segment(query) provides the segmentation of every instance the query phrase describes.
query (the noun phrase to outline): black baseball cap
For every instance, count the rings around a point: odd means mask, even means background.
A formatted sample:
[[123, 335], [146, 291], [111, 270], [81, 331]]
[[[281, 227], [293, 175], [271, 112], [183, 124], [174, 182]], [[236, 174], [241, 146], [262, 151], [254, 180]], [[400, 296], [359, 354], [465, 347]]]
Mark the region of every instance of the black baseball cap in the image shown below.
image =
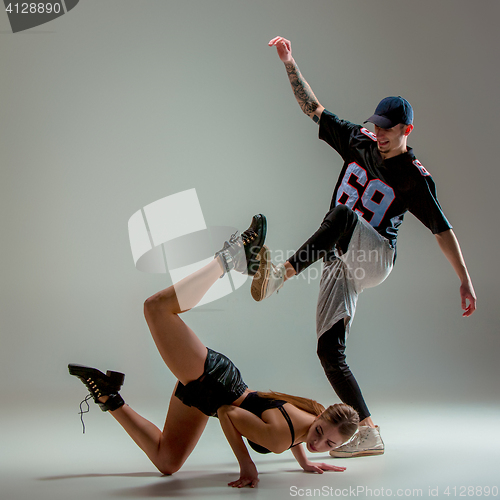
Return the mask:
[[387, 129], [391, 128], [401, 123], [407, 125], [412, 124], [413, 120], [413, 110], [409, 102], [400, 96], [391, 96], [381, 100], [376, 109], [374, 114], [363, 123], [370, 122], [382, 128]]

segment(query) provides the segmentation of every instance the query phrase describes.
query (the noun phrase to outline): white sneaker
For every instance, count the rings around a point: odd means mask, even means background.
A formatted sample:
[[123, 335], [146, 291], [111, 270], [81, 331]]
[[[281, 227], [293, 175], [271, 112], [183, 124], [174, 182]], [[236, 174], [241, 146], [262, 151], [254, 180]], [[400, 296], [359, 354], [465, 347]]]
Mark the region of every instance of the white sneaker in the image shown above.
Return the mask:
[[343, 445], [329, 452], [331, 456], [337, 458], [346, 458], [360, 456], [380, 455], [384, 453], [384, 444], [380, 435], [380, 430], [378, 426], [374, 428], [367, 426], [360, 426], [358, 430], [350, 441]]
[[274, 266], [271, 261], [271, 253], [268, 248], [264, 244], [257, 257], [260, 262], [259, 267], [253, 279], [251, 287], [251, 295], [256, 301], [260, 301], [268, 297], [283, 286], [285, 279], [285, 268], [284, 264], [279, 264], [278, 266]]

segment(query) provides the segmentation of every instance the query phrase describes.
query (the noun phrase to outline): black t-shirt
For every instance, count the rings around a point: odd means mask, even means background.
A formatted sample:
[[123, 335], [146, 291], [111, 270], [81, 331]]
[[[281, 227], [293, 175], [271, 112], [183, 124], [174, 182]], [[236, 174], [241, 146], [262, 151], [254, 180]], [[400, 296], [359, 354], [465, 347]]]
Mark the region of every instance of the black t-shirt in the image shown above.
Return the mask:
[[395, 246], [398, 229], [402, 222], [406, 211], [410, 211], [414, 215], [435, 234], [447, 230], [452, 227], [446, 218], [437, 199], [435, 184], [429, 173], [416, 158], [409, 146], [406, 153], [384, 160], [379, 153], [375, 135], [364, 127], [340, 119], [335, 115], [326, 110], [322, 113], [319, 125], [319, 137], [335, 149], [345, 161], [335, 188], [330, 209], [341, 203], [348, 206], [360, 215]]

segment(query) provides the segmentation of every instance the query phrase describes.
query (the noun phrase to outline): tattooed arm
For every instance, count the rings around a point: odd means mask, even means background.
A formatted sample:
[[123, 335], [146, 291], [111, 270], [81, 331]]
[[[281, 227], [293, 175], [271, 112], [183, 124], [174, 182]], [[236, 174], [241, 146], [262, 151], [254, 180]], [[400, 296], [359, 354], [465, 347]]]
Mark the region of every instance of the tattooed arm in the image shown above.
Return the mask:
[[322, 113], [325, 108], [321, 105], [310, 87], [303, 77], [292, 56], [291, 46], [291, 42], [281, 37], [276, 37], [269, 42], [269, 46], [275, 46], [281, 61], [285, 64], [286, 71], [295, 97], [302, 111], [310, 117], [317, 123]]

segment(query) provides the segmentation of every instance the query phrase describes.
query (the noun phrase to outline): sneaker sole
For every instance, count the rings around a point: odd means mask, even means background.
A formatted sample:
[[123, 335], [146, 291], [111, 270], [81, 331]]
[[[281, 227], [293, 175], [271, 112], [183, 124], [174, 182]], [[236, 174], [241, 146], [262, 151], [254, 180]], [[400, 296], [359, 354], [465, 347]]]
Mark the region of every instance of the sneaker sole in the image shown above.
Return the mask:
[[269, 281], [270, 265], [270, 253], [269, 249], [265, 246], [263, 246], [256, 258], [260, 261], [259, 267], [252, 281], [251, 290], [251, 294], [255, 301], [261, 301], [265, 298], [268, 285]]
[[124, 382], [125, 375], [122, 373], [108, 370], [105, 375], [100, 371], [94, 368], [88, 367], [84, 365], [76, 364], [69, 364], [68, 369], [70, 374], [84, 380], [88, 379], [89, 375], [96, 378], [101, 377], [109, 377], [109, 383], [115, 386], [117, 391], [120, 389]]
[[[247, 262], [247, 274], [250, 276], [254, 276], [258, 271], [258, 255], [261, 249], [264, 244], [267, 233], [267, 219], [263, 214], [259, 214], [253, 217], [259, 217], [261, 222], [260, 237], [258, 241], [253, 243], [249, 253], [249, 258]], [[254, 269], [257, 267], [257, 270]]]
[[335, 451], [330, 452], [330, 456], [333, 458], [348, 458], [366, 456], [380, 455], [384, 454], [384, 450], [383, 449], [379, 450], [373, 449], [375, 450], [367, 450], [356, 452], [333, 452]]

